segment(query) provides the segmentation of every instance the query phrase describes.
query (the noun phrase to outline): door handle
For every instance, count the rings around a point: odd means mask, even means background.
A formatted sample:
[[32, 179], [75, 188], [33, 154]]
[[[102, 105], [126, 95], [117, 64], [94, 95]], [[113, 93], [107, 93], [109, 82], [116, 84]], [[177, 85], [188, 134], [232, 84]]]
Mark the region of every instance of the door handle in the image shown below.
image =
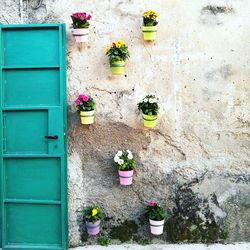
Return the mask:
[[57, 135], [53, 136], [46, 136], [43, 138], [48, 139], [54, 140], [58, 139], [58, 136]]

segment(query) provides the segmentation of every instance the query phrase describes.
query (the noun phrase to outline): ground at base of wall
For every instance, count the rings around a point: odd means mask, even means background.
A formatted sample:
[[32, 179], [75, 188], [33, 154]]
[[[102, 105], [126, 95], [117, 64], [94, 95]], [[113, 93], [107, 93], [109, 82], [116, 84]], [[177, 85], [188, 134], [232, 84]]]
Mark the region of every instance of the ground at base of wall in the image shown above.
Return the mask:
[[102, 250], [106, 249], [113, 250], [250, 250], [250, 243], [238, 243], [234, 244], [226, 244], [228, 245], [220, 244], [213, 244], [209, 245], [199, 244], [177, 244], [159, 245], [161, 244], [144, 246], [136, 245], [128, 245], [130, 244], [122, 245], [112, 245], [107, 247], [99, 246], [89, 246], [74, 248], [69, 249], [72, 250]]

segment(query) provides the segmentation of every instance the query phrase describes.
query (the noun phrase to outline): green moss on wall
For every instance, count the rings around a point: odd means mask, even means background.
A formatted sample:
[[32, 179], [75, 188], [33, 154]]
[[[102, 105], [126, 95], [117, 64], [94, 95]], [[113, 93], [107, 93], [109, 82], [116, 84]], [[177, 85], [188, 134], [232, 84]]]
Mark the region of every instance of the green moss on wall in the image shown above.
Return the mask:
[[132, 240], [134, 235], [136, 234], [138, 229], [138, 225], [134, 222], [136, 221], [129, 220], [131, 221], [126, 221], [124, 222], [120, 225], [116, 227], [113, 227], [110, 232], [110, 235], [112, 239], [117, 239], [121, 241], [123, 243]]

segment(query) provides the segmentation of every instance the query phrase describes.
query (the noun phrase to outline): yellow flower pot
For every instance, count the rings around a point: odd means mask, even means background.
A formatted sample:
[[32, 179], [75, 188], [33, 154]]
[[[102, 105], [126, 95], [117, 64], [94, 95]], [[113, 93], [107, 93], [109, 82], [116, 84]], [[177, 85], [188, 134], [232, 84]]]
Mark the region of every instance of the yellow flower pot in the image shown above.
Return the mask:
[[111, 70], [112, 74], [117, 75], [122, 75], [124, 74], [125, 62], [123, 61], [117, 61], [112, 63], [111, 64]]
[[93, 124], [94, 122], [94, 116], [95, 110], [91, 110], [93, 111], [82, 111], [80, 112], [80, 116], [81, 124]]
[[157, 26], [143, 26], [142, 28], [144, 39], [144, 40], [148, 41], [152, 41], [156, 39], [157, 30]]
[[158, 116], [156, 115], [148, 115], [142, 114], [144, 122], [144, 126], [148, 128], [154, 128], [156, 125]]

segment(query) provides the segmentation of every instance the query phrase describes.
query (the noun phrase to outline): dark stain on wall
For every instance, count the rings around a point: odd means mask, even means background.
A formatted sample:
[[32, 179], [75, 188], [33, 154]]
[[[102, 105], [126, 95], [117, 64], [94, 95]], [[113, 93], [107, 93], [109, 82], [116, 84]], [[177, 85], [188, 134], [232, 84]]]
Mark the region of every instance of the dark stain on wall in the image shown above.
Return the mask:
[[234, 11], [232, 7], [224, 6], [217, 6], [209, 5], [205, 7], [203, 7], [201, 12], [204, 13], [204, 12], [208, 12], [213, 15], [221, 14], [225, 14], [232, 13]]
[[[200, 243], [210, 243], [223, 242], [227, 237], [227, 232], [223, 230], [220, 224], [216, 221], [215, 216], [209, 207], [209, 203], [207, 199], [203, 199], [193, 192], [189, 187], [184, 189], [178, 189], [175, 194], [174, 198], [175, 204], [172, 214], [168, 219], [166, 224], [166, 228], [168, 236], [170, 241], [175, 243], [179, 242]], [[218, 206], [217, 198], [214, 194], [209, 201]]]
[[133, 239], [133, 236], [137, 233], [138, 227], [138, 226], [135, 221], [131, 220], [130, 221], [126, 221], [119, 225], [120, 226], [114, 227], [113, 227], [110, 233], [111, 238], [113, 239], [117, 239], [121, 241], [122, 243], [127, 242]]
[[232, 69], [232, 65], [228, 64], [229, 65], [224, 65], [219, 68], [218, 68], [206, 73], [205, 76], [208, 82], [209, 81], [219, 81], [223, 80], [227, 81], [233, 74], [234, 73]]

